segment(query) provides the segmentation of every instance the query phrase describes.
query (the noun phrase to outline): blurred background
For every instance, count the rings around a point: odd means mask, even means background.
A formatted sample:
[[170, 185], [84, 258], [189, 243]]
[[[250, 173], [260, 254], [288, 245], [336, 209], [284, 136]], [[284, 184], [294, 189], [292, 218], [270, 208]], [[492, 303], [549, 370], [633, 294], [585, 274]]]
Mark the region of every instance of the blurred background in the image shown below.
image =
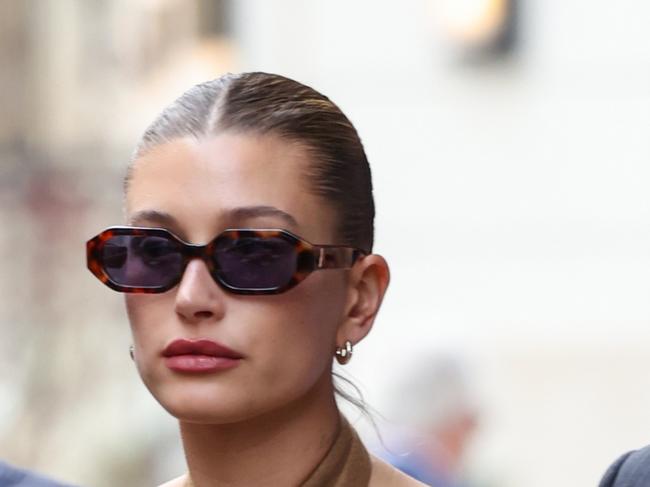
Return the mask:
[[264, 1], [260, 0], [1, 0], [0, 5], [0, 263], [0, 458], [83, 486], [151, 486], [185, 471], [176, 425], [141, 385], [128, 354], [130, 339], [121, 296], [102, 286], [85, 268], [84, 241], [108, 225], [121, 223], [121, 182], [129, 156], [140, 134], [159, 110], [192, 84], [232, 71], [263, 70], [283, 74], [315, 87], [336, 102], [357, 126], [372, 164], [377, 209], [376, 250], [390, 262], [393, 281], [372, 335], [356, 347], [354, 360], [341, 371], [359, 386], [375, 415], [385, 445], [354, 409], [343, 406], [376, 452], [403, 464], [420, 449], [419, 469], [425, 462], [472, 486], [570, 487], [594, 485], [618, 453], [650, 443], [650, 32], [650, 3], [641, 1], [549, 0]]

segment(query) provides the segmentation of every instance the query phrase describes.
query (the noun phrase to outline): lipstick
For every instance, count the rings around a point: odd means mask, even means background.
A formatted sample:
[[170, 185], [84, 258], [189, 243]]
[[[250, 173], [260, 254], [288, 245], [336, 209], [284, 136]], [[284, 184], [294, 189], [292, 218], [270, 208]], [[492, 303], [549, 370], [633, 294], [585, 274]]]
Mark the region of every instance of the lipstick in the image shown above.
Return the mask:
[[210, 339], [200, 338], [202, 339], [176, 339], [167, 345], [162, 354], [164, 358], [166, 366], [170, 369], [177, 372], [194, 373], [207, 373], [230, 369], [238, 365], [243, 356], [237, 352], [221, 344]]

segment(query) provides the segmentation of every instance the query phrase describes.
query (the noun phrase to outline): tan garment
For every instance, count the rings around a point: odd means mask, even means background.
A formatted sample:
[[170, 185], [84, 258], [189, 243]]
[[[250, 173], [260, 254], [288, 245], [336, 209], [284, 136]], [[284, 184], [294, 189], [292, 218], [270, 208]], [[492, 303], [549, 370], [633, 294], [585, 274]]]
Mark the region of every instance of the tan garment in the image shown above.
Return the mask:
[[[425, 487], [424, 485], [408, 476], [381, 460], [369, 454], [359, 438], [356, 432], [345, 418], [341, 416], [341, 425], [336, 439], [323, 459], [301, 485], [301, 487]], [[159, 487], [187, 487], [192, 485], [186, 474], [185, 475], [164, 484]]]
[[302, 487], [341, 487], [356, 486], [363, 487], [367, 486], [371, 475], [371, 463], [370, 456], [361, 442], [356, 432], [350, 425], [346, 419], [341, 416], [341, 423], [338, 435], [330, 449], [326, 455], [309, 477], [302, 485]]
[[421, 483], [404, 474], [390, 465], [369, 454], [355, 431], [344, 417], [341, 417], [341, 427], [338, 435], [329, 451], [309, 477], [302, 485], [302, 487], [425, 487]]

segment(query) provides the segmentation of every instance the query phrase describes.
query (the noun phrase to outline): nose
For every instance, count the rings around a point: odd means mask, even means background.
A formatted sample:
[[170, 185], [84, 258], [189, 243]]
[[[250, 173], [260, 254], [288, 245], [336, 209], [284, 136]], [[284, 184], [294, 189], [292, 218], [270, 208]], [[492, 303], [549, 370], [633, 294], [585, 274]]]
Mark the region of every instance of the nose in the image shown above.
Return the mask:
[[175, 310], [185, 323], [197, 323], [208, 320], [218, 320], [223, 317], [225, 309], [222, 291], [212, 277], [205, 263], [200, 259], [192, 259], [187, 266], [177, 290], [175, 301]]

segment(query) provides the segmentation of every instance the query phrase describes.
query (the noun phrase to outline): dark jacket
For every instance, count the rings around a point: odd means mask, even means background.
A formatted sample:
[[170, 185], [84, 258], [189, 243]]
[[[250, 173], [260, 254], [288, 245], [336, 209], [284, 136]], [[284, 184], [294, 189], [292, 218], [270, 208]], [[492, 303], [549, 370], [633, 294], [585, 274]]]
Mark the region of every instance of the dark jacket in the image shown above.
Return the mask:
[[650, 486], [650, 446], [646, 446], [645, 448], [624, 454], [611, 465], [605, 474], [598, 487], [646, 487]]
[[0, 460], [0, 487], [66, 487], [66, 484], [62, 484], [48, 479], [37, 474], [10, 466]]

